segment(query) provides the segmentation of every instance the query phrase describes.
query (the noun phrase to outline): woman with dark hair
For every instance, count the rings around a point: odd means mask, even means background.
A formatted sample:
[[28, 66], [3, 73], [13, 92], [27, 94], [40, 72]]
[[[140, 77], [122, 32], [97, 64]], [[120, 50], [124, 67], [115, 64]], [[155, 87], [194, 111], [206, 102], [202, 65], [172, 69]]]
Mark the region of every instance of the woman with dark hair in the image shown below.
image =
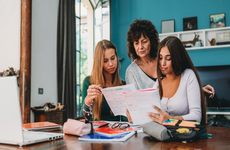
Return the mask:
[[127, 38], [128, 44], [127, 43], [128, 53], [128, 57], [132, 59], [133, 62], [129, 66], [126, 71], [126, 82], [127, 84], [134, 83], [136, 89], [144, 89], [152, 87], [154, 85], [157, 78], [157, 71], [156, 73], [157, 67], [157, 51], [159, 40], [158, 32], [157, 31], [155, 27], [150, 21], [146, 20], [135, 20], [130, 26], [129, 30], [127, 34]]
[[202, 91], [202, 87], [200, 79], [198, 74], [188, 54], [180, 40], [177, 37], [169, 36], [162, 41], [159, 45], [158, 52], [157, 73], [158, 77], [158, 81], [154, 86], [155, 88], [159, 88], [161, 98], [161, 102], [163, 111], [158, 108], [154, 106], [154, 107], [158, 112], [160, 114], [149, 113], [149, 117], [154, 121], [161, 123], [166, 120], [170, 119], [187, 120], [195, 120], [199, 122], [202, 120], [202, 123], [205, 123], [206, 114], [204, 92]]

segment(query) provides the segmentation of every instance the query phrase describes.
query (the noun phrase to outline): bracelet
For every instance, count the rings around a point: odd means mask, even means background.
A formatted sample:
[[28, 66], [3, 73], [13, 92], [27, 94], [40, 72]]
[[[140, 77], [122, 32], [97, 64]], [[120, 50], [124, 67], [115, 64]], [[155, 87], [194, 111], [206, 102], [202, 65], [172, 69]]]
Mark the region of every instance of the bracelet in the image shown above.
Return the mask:
[[94, 100], [92, 101], [90, 105], [86, 104], [85, 99], [84, 101], [85, 105], [89, 108], [93, 105]]
[[92, 113], [91, 111], [87, 111], [83, 108], [84, 113], [88, 115], [88, 116], [93, 114]]

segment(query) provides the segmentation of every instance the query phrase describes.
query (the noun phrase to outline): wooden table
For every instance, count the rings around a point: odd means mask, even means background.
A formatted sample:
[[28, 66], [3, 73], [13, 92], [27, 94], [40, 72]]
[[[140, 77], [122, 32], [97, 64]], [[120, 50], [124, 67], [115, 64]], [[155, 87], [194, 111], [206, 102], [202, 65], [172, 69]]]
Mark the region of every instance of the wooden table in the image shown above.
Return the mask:
[[195, 142], [191, 143], [171, 142], [161, 142], [155, 141], [149, 138], [146, 134], [142, 133], [138, 133], [125, 142], [101, 143], [94, 143], [78, 141], [78, 137], [69, 135], [65, 135], [64, 139], [60, 139], [60, 140], [42, 143], [33, 145], [27, 146], [21, 148], [17, 146], [8, 145], [0, 144], [0, 150], [5, 149], [9, 150], [12, 149], [17, 149], [24, 150], [22, 149], [43, 150], [47, 150], [45, 149], [53, 150], [51, 149], [58, 150], [113, 150], [146, 150], [144, 149], [151, 150], [206, 150], [230, 150], [230, 128], [224, 127], [207, 127], [207, 133], [212, 134], [212, 137], [210, 138], [199, 140]]

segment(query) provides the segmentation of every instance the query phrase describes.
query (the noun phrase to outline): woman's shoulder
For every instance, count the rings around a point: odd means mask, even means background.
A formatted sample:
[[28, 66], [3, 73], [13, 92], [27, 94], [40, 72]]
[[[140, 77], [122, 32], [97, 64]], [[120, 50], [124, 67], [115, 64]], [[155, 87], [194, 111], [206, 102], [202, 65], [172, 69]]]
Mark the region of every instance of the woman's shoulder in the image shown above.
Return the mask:
[[137, 72], [134, 70], [137, 70], [138, 66], [134, 60], [127, 68], [126, 70], [126, 74], [128, 72]]
[[182, 73], [186, 75], [193, 74], [195, 75], [194, 71], [192, 69], [188, 68], [186, 68], [184, 72]]
[[186, 78], [196, 78], [196, 77], [195, 73], [192, 69], [189, 68], [185, 69], [185, 70], [182, 74], [183, 77]]
[[90, 82], [90, 76], [86, 76], [83, 81], [83, 83], [89, 84]]

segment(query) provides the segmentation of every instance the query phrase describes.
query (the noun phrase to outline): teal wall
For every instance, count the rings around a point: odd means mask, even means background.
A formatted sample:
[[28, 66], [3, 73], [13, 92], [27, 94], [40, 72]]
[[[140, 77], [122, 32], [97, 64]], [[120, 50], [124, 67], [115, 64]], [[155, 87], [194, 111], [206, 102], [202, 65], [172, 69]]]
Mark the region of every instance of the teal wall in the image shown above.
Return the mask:
[[[179, 0], [111, 0], [111, 41], [116, 45], [118, 52], [119, 57], [124, 59], [121, 63], [120, 75], [122, 79], [125, 79], [125, 72], [127, 68], [131, 61], [127, 56], [126, 39], [126, 35], [128, 31], [130, 24], [136, 19], [146, 19], [151, 21], [156, 27], [159, 33], [161, 33], [161, 21], [164, 20], [175, 19], [175, 32], [183, 31], [183, 18], [192, 17], [197, 16], [198, 29], [206, 29], [210, 28], [209, 19], [210, 14], [225, 13], [226, 19], [226, 26], [230, 26], [230, 0]], [[195, 66], [211, 66], [226, 65], [230, 65], [230, 47], [228, 48], [209, 49], [199, 50], [192, 50], [188, 51], [189, 54]]]

